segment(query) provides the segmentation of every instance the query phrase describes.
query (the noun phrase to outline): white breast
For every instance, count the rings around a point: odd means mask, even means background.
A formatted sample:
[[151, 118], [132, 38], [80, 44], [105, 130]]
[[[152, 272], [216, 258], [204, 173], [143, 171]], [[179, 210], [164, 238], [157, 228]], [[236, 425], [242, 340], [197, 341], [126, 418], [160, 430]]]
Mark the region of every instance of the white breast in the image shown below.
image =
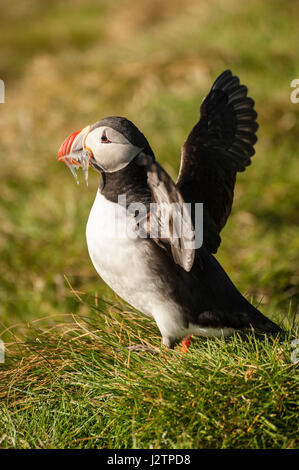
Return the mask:
[[126, 227], [129, 221], [126, 209], [118, 204], [111, 202], [98, 192], [89, 216], [86, 231], [88, 250], [95, 269], [102, 278], [120, 297], [145, 314], [155, 317], [162, 310], [174, 310], [174, 303], [169, 299], [164, 299], [162, 290], [157, 288], [157, 280], [150, 268], [150, 246], [146, 240], [138, 238], [133, 239], [127, 234]]
[[120, 296], [137, 308], [141, 305], [136, 306], [133, 301], [135, 296], [140, 297], [142, 290], [142, 284], [148, 281], [148, 274], [145, 265], [140, 261], [142, 246], [137, 240], [132, 240], [126, 236], [125, 225], [127, 218], [125, 209], [119, 205], [109, 201], [98, 192], [89, 216], [86, 232], [88, 248], [91, 259], [97, 272], [110, 287]]
[[163, 337], [179, 337], [189, 333], [197, 334], [206, 336], [215, 335], [216, 332], [209, 328], [200, 328], [195, 325], [190, 325], [188, 330], [184, 329], [183, 313], [182, 308], [171, 299], [167, 297], [155, 274], [151, 269], [151, 263], [150, 244], [144, 239], [137, 238], [133, 239], [127, 233], [126, 226], [129, 222], [127, 212], [125, 208], [108, 200], [98, 191], [90, 213], [86, 229], [87, 243], [90, 257], [96, 270], [103, 280], [124, 300], [143, 313], [154, 317]]

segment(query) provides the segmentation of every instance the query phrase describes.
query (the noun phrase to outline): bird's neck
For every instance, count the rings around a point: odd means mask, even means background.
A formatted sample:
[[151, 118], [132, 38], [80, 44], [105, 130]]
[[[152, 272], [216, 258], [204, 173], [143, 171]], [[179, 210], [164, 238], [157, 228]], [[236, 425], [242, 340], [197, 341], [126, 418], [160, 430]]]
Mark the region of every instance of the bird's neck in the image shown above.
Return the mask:
[[128, 205], [135, 202], [140, 202], [147, 205], [151, 202], [151, 193], [147, 183], [147, 177], [145, 168], [137, 165], [133, 160], [131, 163], [121, 170], [111, 173], [107, 172], [102, 175], [103, 181], [102, 179], [103, 184], [100, 184], [100, 191], [103, 196], [110, 201], [117, 203], [120, 195], [126, 195], [126, 204]]

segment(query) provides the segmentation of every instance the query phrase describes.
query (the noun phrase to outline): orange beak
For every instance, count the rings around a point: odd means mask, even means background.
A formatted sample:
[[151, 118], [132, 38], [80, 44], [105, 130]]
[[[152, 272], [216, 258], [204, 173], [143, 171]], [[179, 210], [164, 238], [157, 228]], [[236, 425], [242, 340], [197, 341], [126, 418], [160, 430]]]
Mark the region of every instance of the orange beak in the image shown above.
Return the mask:
[[77, 182], [79, 184], [76, 171], [80, 168], [82, 168], [87, 186], [88, 184], [88, 169], [90, 164], [90, 160], [93, 155], [92, 150], [85, 146], [85, 141], [88, 134], [90, 130], [90, 126], [88, 126], [81, 130], [77, 131], [72, 134], [64, 141], [59, 150], [57, 156], [57, 160], [65, 163], [71, 171]]
[[[64, 161], [65, 163], [65, 157], [69, 155], [71, 152], [72, 145], [74, 141], [77, 136], [83, 130], [79, 130], [70, 135], [63, 143], [60, 148], [57, 155], [57, 160], [60, 161]], [[73, 164], [77, 164], [79, 163], [74, 160], [72, 162]]]

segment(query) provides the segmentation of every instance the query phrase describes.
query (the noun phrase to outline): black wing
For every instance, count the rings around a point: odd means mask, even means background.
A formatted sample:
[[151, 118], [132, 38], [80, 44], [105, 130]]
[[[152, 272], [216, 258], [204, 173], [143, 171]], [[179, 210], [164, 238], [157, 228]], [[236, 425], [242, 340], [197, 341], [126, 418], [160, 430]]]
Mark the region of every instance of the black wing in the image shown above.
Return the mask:
[[185, 201], [191, 203], [204, 202], [204, 244], [212, 254], [216, 252], [221, 241], [219, 233], [224, 226], [231, 211], [237, 171], [243, 171], [251, 162], [251, 157], [255, 154], [254, 145], [257, 140], [256, 133], [258, 126], [256, 121], [257, 115], [254, 109], [254, 101], [247, 96], [247, 87], [240, 84], [239, 78], [232, 75], [231, 71], [227, 70], [220, 75], [213, 84], [210, 92], [204, 100], [200, 109], [200, 120], [192, 130], [182, 148], [181, 166], [176, 186], [180, 191]]

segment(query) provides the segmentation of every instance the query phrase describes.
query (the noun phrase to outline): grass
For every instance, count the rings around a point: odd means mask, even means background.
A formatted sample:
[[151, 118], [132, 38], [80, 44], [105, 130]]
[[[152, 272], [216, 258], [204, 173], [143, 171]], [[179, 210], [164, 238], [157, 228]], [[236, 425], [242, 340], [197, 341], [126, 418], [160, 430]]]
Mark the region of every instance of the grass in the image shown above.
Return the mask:
[[[2, 164], [0, 178], [0, 334], [6, 345], [6, 363], [0, 366], [0, 447], [149, 447], [160, 448], [233, 447], [256, 448], [296, 447], [296, 367], [292, 364], [290, 339], [295, 336], [299, 294], [299, 249], [298, 210], [299, 162], [297, 157], [298, 137], [298, 105], [290, 103], [291, 81], [297, 77], [298, 1], [246, 2], [213, 0], [209, 2], [190, 0], [183, 2], [118, 0], [110, 4], [93, 0], [51, 1], [26, 0], [15, 3], [2, 0], [1, 20], [0, 77], [6, 83], [6, 103], [0, 105], [0, 151]], [[65, 167], [56, 163], [57, 149], [68, 134], [107, 115], [124, 115], [134, 121], [147, 136], [159, 160], [175, 179], [179, 167], [180, 147], [198, 116], [200, 103], [216, 76], [226, 68], [231, 68], [249, 88], [259, 114], [259, 138], [252, 166], [238, 176], [233, 211], [222, 235], [223, 240], [217, 258], [242, 292], [267, 315], [286, 328], [289, 336], [279, 341], [267, 338], [233, 336], [227, 339], [194, 339], [190, 354], [161, 351], [157, 327], [150, 321], [127, 308], [100, 280], [91, 265], [85, 244], [85, 225], [98, 183], [96, 175], [90, 174], [90, 188], [77, 187]], [[129, 353], [123, 346], [140, 341], [150, 345], [156, 352]]]
[[[74, 316], [72, 326], [66, 326], [65, 318], [52, 319], [53, 327], [41, 330], [35, 321], [30, 327], [30, 337], [24, 342], [14, 343], [13, 350], [4, 369], [0, 387], [3, 409], [0, 425], [5, 432], [2, 437], [2, 446], [24, 448], [170, 448], [247, 448], [250, 441], [250, 448], [291, 448], [295, 446], [297, 429], [296, 382], [296, 367], [290, 361], [290, 337], [283, 342], [275, 339], [236, 335], [229, 339], [195, 339], [188, 354], [182, 354], [179, 350], [169, 351], [161, 350], [160, 341], [152, 322], [131, 311], [126, 311], [124, 306], [94, 306], [90, 308], [95, 312], [86, 318]], [[151, 352], [129, 352], [124, 346], [140, 343], [151, 348]]]

